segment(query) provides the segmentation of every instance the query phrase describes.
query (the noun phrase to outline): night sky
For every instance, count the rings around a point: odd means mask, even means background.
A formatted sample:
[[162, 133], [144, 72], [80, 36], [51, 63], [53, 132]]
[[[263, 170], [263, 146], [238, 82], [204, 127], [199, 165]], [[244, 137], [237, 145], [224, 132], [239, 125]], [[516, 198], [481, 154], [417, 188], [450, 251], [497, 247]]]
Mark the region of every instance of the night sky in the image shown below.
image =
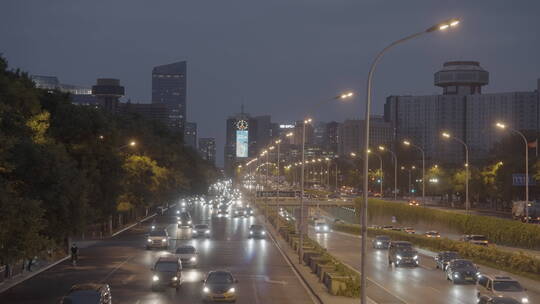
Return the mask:
[[536, 79], [540, 77], [540, 1], [480, 0], [443, 1], [435, 0], [318, 0], [220, 1], [80, 0], [2, 0], [0, 7], [0, 51], [8, 60], [11, 67], [18, 67], [33, 74], [57, 76], [64, 83], [91, 86], [99, 76], [119, 78], [126, 89], [126, 96], [135, 102], [150, 102], [152, 66], [183, 60], [188, 60], [188, 121], [198, 122], [199, 137], [216, 137], [218, 164], [222, 164], [226, 116], [240, 111], [240, 105], [244, 100], [247, 112], [253, 115], [270, 114], [274, 122], [289, 122], [303, 118], [310, 105], [333, 96], [346, 89], [353, 89], [361, 95], [348, 104], [324, 106], [315, 115], [315, 119], [328, 121], [362, 117], [365, 81], [370, 63], [377, 52], [392, 41], [421, 30], [450, 17], [461, 17], [462, 23], [455, 30], [427, 35], [396, 48], [382, 60], [374, 81], [374, 114], [382, 114], [385, 96], [393, 95], [440, 93], [440, 89], [433, 86], [433, 74], [447, 60], [478, 60], [490, 73], [490, 83], [483, 92], [530, 91], [536, 89]]

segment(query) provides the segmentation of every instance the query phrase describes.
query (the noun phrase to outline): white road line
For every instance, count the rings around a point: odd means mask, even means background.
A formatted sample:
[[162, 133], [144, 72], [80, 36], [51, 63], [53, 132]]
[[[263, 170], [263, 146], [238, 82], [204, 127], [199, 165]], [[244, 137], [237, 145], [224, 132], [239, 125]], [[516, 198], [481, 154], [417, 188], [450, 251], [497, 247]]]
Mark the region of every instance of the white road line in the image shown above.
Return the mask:
[[259, 296], [257, 288], [255, 281], [252, 281], [252, 285], [254, 292], [255, 303], [258, 304], [260, 303], [259, 298]]
[[120, 264], [107, 274], [108, 275], [99, 282], [102, 283], [107, 280], [110, 276], [131, 259], [136, 255], [132, 255], [122, 262]]

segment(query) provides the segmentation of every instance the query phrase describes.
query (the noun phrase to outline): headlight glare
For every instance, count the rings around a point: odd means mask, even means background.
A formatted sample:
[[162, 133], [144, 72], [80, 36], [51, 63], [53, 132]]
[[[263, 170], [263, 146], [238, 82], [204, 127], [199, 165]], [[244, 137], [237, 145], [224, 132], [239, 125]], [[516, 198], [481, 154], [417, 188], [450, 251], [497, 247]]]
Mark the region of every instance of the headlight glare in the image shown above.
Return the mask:
[[523, 303], [529, 303], [529, 302], [528, 298], [522, 298], [521, 301]]
[[412, 258], [416, 260], [417, 258], [418, 260], [418, 255], [416, 255]]
[[398, 255], [395, 257], [399, 260], [400, 260], [403, 258], [399, 255]]
[[190, 260], [191, 261], [193, 262], [196, 261], [196, 257], [191, 257]]
[[172, 279], [173, 281], [177, 281], [178, 279], [177, 275], [176, 277], [175, 275]]
[[234, 288], [230, 288], [228, 292], [230, 293], [234, 293], [235, 292], [235, 288], [233, 287]]
[[153, 281], [158, 281], [159, 279], [160, 278], [156, 275], [155, 274], [152, 278]]
[[209, 291], [210, 291], [208, 287], [204, 287], [203, 290], [204, 293], [209, 293]]
[[149, 243], [152, 242], [152, 241], [149, 237], [147, 240]]
[[162, 242], [166, 242], [167, 240], [168, 239], [164, 238], [163, 237]]

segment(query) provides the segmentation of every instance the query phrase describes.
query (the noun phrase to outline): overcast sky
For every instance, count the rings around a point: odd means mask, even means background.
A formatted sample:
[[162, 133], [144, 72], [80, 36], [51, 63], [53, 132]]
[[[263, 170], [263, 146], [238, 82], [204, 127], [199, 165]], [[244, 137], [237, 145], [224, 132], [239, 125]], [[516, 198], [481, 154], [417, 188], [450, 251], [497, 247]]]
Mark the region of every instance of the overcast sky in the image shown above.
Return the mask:
[[483, 92], [528, 91], [536, 90], [536, 79], [540, 77], [540, 0], [463, 0], [459, 1], [427, 0], [271, 0], [166, 1], [131, 0], [2, 0], [0, 6], [0, 51], [8, 60], [11, 67], [18, 67], [33, 74], [57, 76], [64, 83], [91, 86], [99, 76], [119, 78], [126, 89], [126, 96], [137, 102], [150, 102], [152, 66], [183, 60], [188, 60], [188, 121], [198, 122], [199, 137], [216, 137], [218, 144], [218, 164], [222, 164], [226, 117], [239, 111], [243, 99], [248, 113], [255, 115], [270, 114], [274, 122], [289, 122], [302, 118], [311, 104], [335, 95], [343, 90], [352, 89], [361, 95], [350, 104], [325, 106], [314, 116], [318, 120], [341, 120], [363, 116], [366, 75], [372, 59], [379, 50], [394, 40], [426, 28], [439, 21], [452, 17], [463, 18], [460, 27], [452, 31], [427, 35], [394, 49], [382, 60], [374, 81], [374, 114], [382, 114], [385, 97], [391, 95], [440, 93], [440, 89], [433, 85], [433, 74], [447, 60], [478, 60], [490, 73], [490, 83]]

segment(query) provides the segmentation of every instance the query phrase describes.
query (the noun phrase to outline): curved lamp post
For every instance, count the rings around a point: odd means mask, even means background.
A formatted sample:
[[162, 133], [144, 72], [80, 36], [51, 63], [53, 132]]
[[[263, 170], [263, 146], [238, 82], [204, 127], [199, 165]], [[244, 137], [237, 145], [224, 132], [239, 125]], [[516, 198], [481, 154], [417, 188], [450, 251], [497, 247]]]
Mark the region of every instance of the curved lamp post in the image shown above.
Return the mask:
[[370, 128], [371, 98], [372, 80], [377, 64], [386, 52], [395, 46], [402, 43], [425, 34], [437, 31], [443, 31], [456, 26], [461, 22], [457, 19], [451, 19], [435, 25], [423, 31], [407, 36], [392, 43], [379, 52], [372, 63], [368, 74], [366, 94], [365, 122], [364, 139], [364, 154], [365, 152], [363, 173], [364, 177], [363, 186], [363, 198], [364, 204], [362, 208], [361, 222], [362, 222], [361, 255], [361, 280], [360, 284], [361, 304], [367, 304], [366, 287], [366, 272], [367, 222], [368, 186], [368, 182], [367, 178], [368, 172], [368, 155]]
[[403, 143], [404, 145], [413, 147], [417, 149], [421, 152], [422, 158], [422, 205], [426, 206], [425, 205], [425, 153], [423, 149], [421, 147], [414, 144], [407, 140], [404, 140]]
[[470, 207], [469, 196], [469, 148], [467, 144], [462, 140], [458, 138], [453, 136], [449, 133], [448, 132], [444, 132], [441, 134], [443, 138], [452, 139], [458, 142], [464, 146], [465, 150], [465, 163], [466, 173], [465, 194], [465, 205], [467, 214], [469, 214]]

